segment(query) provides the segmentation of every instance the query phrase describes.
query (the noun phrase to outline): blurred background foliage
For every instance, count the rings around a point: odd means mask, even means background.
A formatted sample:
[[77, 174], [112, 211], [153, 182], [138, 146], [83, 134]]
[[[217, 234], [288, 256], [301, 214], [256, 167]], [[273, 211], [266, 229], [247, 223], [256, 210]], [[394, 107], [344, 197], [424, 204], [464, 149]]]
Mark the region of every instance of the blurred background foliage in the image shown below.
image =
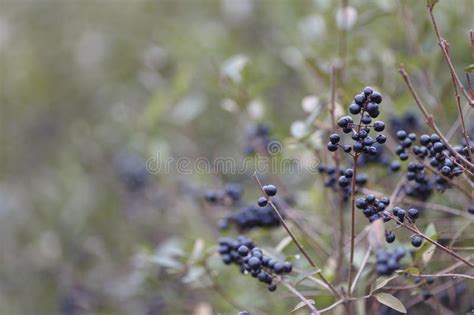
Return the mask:
[[[348, 21], [337, 21], [336, 14], [342, 3], [328, 0], [221, 0], [132, 1], [86, 0], [77, 1], [23, 0], [1, 0], [0, 5], [0, 307], [0, 314], [173, 314], [190, 313], [201, 303], [211, 304], [217, 312], [232, 313], [236, 311], [203, 281], [194, 281], [168, 271], [164, 265], [176, 267], [179, 262], [160, 258], [188, 256], [196, 245], [204, 251], [214, 245], [219, 231], [214, 227], [221, 214], [202, 205], [202, 192], [228, 181], [238, 181], [245, 184], [248, 200], [258, 195], [249, 170], [247, 174], [180, 174], [175, 170], [150, 175], [144, 162], [153, 157], [165, 158], [226, 156], [242, 160], [246, 130], [257, 122], [270, 123], [273, 135], [301, 155], [312, 150], [297, 144], [289, 131], [295, 120], [305, 120], [308, 114], [301, 106], [303, 97], [314, 95], [312, 101], [324, 107], [329, 102], [329, 66], [345, 61], [344, 71], [337, 83], [338, 101], [345, 107], [353, 95], [367, 85], [376, 86], [384, 95], [383, 117], [404, 113], [413, 103], [397, 71], [398, 64], [403, 63], [413, 76], [422, 96], [438, 115], [443, 130], [447, 130], [457, 116], [449, 75], [439, 50], [426, 12], [425, 1], [350, 0], [351, 13]], [[472, 26], [473, 1], [441, 1], [435, 9], [440, 28], [447, 39], [458, 71], [472, 62], [467, 30]], [[213, 268], [220, 272], [218, 280], [227, 293], [243, 304], [261, 308], [275, 314], [285, 313], [297, 303], [282, 292], [272, 294], [231, 268], [227, 269], [217, 262]], [[294, 176], [284, 173], [284, 180], [296, 195], [300, 208], [315, 212], [313, 202], [321, 202], [323, 191], [315, 175]], [[286, 235], [279, 231], [257, 233], [264, 243], [272, 247]], [[328, 209], [321, 209], [326, 221], [314, 224], [331, 224]], [[156, 258], [158, 264], [149, 264], [149, 254]]]

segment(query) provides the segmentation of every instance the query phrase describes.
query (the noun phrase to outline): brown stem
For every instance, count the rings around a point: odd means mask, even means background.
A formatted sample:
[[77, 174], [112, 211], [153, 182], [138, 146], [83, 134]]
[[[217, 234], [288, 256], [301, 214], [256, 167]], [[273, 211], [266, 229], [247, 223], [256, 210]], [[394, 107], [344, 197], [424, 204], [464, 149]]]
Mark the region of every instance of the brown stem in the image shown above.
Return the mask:
[[[336, 273], [340, 278], [343, 260], [343, 256], [344, 236], [345, 232], [344, 215], [344, 203], [342, 191], [338, 195], [338, 209], [336, 209], [339, 217], [337, 221], [334, 221], [335, 225], [335, 229], [337, 237], [337, 246]], [[336, 89], [335, 70], [334, 65], [331, 69], [331, 94], [330, 109], [331, 121], [332, 133], [337, 131], [336, 119], [335, 115], [336, 101]], [[336, 178], [339, 178], [340, 174], [340, 161], [339, 150], [336, 150], [332, 155], [336, 170]]]
[[461, 90], [463, 94], [471, 106], [474, 106], [474, 100], [470, 96], [464, 87], [456, 73], [451, 59], [443, 43], [443, 39], [440, 32], [435, 18], [433, 12], [434, 5], [432, 6], [428, 6], [428, 12], [430, 16], [433, 27], [439, 44], [441, 48], [446, 62], [453, 77], [453, 83], [457, 84]]
[[435, 124], [433, 116], [429, 113], [425, 105], [423, 104], [415, 90], [409, 78], [407, 73], [401, 64], [399, 71], [408, 87], [417, 105], [425, 117], [427, 121], [428, 126], [432, 128], [435, 132], [441, 139], [443, 143], [449, 151], [466, 165], [470, 170], [474, 169], [474, 165], [470, 162], [463, 156], [454, 150], [443, 134], [441, 132], [436, 124]]
[[288, 283], [284, 281], [281, 281], [281, 283], [287, 287], [287, 289], [300, 299], [300, 300], [306, 304], [311, 311], [311, 315], [320, 315], [320, 312], [315, 308], [313, 304], [309, 301], [295, 288]]
[[[351, 242], [350, 257], [349, 268], [348, 283], [349, 283], [348, 287], [351, 288], [352, 284], [353, 261], [354, 257], [355, 239], [355, 187], [357, 172], [357, 167], [358, 153], [353, 158], [353, 174], [351, 182]], [[350, 289], [349, 294], [350, 296]]]
[[450, 255], [465, 263], [467, 265], [473, 268], [474, 268], [474, 264], [470, 262], [450, 249], [440, 244], [424, 234], [415, 227], [410, 226], [403, 222], [402, 222], [392, 214], [388, 212], [387, 212], [389, 216], [393, 219], [403, 227], [418, 235], [422, 238], [444, 251]]
[[[278, 210], [275, 205], [265, 191], [264, 192], [263, 186], [260, 181], [256, 172], [255, 172], [253, 176], [254, 178], [268, 202], [268, 206], [269, 204], [273, 210], [278, 217], [283, 226], [298, 248], [303, 255], [312, 267], [316, 268], [317, 267], [306, 251], [301, 243], [297, 240], [295, 236]], [[326, 279], [322, 273], [318, 273], [318, 275], [323, 282], [328, 285], [330, 289], [336, 296], [340, 297], [340, 294], [335, 289], [330, 282]]]

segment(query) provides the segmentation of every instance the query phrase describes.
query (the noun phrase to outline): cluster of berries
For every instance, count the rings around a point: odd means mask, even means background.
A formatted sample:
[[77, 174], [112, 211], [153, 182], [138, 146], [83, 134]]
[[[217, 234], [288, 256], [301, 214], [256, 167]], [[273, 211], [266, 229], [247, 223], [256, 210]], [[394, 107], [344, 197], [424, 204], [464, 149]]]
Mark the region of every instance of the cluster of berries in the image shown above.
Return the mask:
[[270, 137], [270, 133], [271, 129], [269, 125], [263, 123], [259, 123], [248, 130], [246, 137], [246, 144], [244, 148], [244, 154], [249, 155], [253, 154], [262, 150], [266, 150], [268, 144], [272, 141]]
[[[438, 171], [442, 175], [435, 174], [430, 177], [425, 174], [421, 163], [409, 165], [407, 176], [409, 180], [414, 181], [418, 184], [413, 194], [425, 197], [430, 195], [434, 185], [438, 191], [442, 192], [449, 187], [449, 180], [462, 174], [462, 168], [458, 165], [459, 161], [449, 152], [441, 141], [440, 137], [436, 134], [429, 135], [424, 134], [419, 137], [419, 145], [414, 145], [411, 149], [413, 154], [421, 160], [429, 159], [429, 164]], [[397, 131], [397, 137], [400, 142], [399, 146], [396, 148], [396, 152], [400, 159], [404, 161], [408, 159], [408, 154], [406, 151], [416, 139], [416, 135], [412, 133], [408, 134], [403, 130]], [[466, 146], [460, 145], [453, 148], [460, 154], [466, 156], [468, 152]]]
[[243, 194], [243, 190], [240, 184], [236, 183], [229, 183], [225, 185], [224, 190], [218, 191], [212, 190], [214, 191], [208, 191], [205, 195], [205, 200], [210, 203], [213, 204], [225, 205], [226, 206], [233, 205], [239, 202]]
[[388, 276], [392, 274], [396, 270], [400, 269], [400, 261], [405, 255], [405, 251], [402, 247], [398, 247], [393, 250], [387, 250], [381, 249], [377, 250], [376, 255], [377, 262], [376, 265], [376, 270], [378, 275], [383, 275]]
[[411, 208], [407, 210], [403, 209], [399, 207], [394, 207], [392, 210], [393, 215], [397, 217], [400, 222], [404, 222], [405, 218], [408, 218], [411, 222], [415, 222], [416, 220], [419, 216], [419, 210], [415, 208]]
[[361, 197], [356, 200], [355, 204], [357, 208], [362, 210], [364, 215], [369, 219], [369, 222], [372, 222], [378, 219], [382, 219], [386, 222], [390, 221], [391, 218], [389, 214], [385, 209], [390, 205], [390, 199], [386, 197], [380, 198], [380, 199], [371, 194], [370, 194], [365, 197]]
[[[243, 192], [242, 186], [237, 183], [230, 183], [225, 185], [225, 188], [221, 191], [210, 191], [206, 193], [205, 198], [209, 203], [213, 204], [238, 208], [238, 210], [233, 212], [221, 219], [218, 223], [219, 229], [224, 230], [228, 229], [231, 224], [236, 226], [237, 230], [242, 231], [249, 230], [256, 227], [264, 227], [268, 228], [280, 226], [280, 221], [273, 211], [271, 207], [266, 204], [262, 206], [259, 202], [260, 207], [253, 205], [243, 205], [241, 199]], [[269, 196], [273, 189], [276, 194], [276, 187], [272, 185], [269, 185]]]
[[268, 291], [275, 291], [277, 288], [276, 284], [272, 283], [275, 275], [281, 275], [291, 273], [293, 267], [291, 263], [287, 262], [281, 262], [264, 255], [261, 249], [257, 247], [255, 247], [253, 242], [243, 236], [238, 236], [236, 241], [230, 238], [224, 238], [219, 241], [219, 252], [225, 264], [233, 264], [239, 265], [241, 273], [250, 273], [253, 277], [258, 279], [259, 281], [268, 285]]
[[376, 143], [382, 144], [386, 142], [386, 136], [382, 134], [378, 134], [375, 139], [368, 135], [372, 129], [377, 132], [382, 132], [385, 128], [384, 122], [380, 121], [376, 121], [372, 123], [372, 119], [378, 117], [380, 113], [379, 105], [382, 101], [382, 95], [369, 87], [366, 87], [363, 92], [355, 96], [354, 100], [349, 107], [349, 111], [355, 115], [360, 114], [360, 125], [355, 124], [352, 116], [344, 116], [337, 121], [338, 126], [341, 127], [343, 132], [347, 134], [352, 133], [352, 138], [354, 142], [352, 146], [347, 144], [341, 145], [339, 143], [341, 139], [338, 134], [331, 134], [327, 145], [328, 151], [335, 152], [340, 146], [347, 154], [353, 151], [357, 154], [363, 153], [372, 156], [377, 155], [377, 147], [373, 145]]
[[243, 231], [258, 227], [270, 228], [274, 227], [278, 227], [280, 224], [280, 220], [274, 212], [272, 208], [269, 205], [261, 206], [250, 205], [242, 207], [237, 211], [230, 214], [224, 218], [219, 222], [219, 229], [227, 229], [230, 224], [235, 224], [235, 225], [239, 231]]
[[[343, 192], [344, 201], [348, 200], [351, 194], [351, 188], [350, 184], [353, 176], [353, 172], [352, 168], [346, 168], [340, 167], [339, 172], [340, 175], [338, 179], [336, 169], [334, 166], [328, 166], [321, 163], [318, 168], [319, 173], [328, 175], [324, 181], [324, 185], [333, 189], [334, 190]], [[357, 174], [355, 179], [356, 187], [356, 192], [359, 186], [360, 187], [364, 186], [367, 182], [368, 178], [366, 174]]]

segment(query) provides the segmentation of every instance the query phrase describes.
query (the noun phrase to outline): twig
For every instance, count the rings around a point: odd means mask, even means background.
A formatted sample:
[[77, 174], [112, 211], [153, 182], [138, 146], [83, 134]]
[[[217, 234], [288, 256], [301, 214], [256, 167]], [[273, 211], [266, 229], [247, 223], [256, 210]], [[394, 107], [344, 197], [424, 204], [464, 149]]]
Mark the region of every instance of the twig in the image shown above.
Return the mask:
[[[442, 205], [432, 203], [424, 202], [405, 196], [398, 201], [405, 204], [409, 204], [413, 206], [416, 206], [447, 213], [462, 216], [470, 220], [474, 220], [474, 216], [464, 211], [456, 209]], [[361, 191], [365, 193], [370, 193], [382, 197], [386, 195], [383, 193], [365, 188]]]
[[417, 276], [422, 277], [433, 277], [431, 278], [445, 277], [462, 278], [473, 279], [474, 281], [474, 276], [467, 275], [465, 274], [447, 273], [445, 274], [421, 274]]
[[342, 299], [337, 301], [336, 302], [329, 306], [325, 308], [320, 310], [320, 313], [323, 313], [331, 310], [342, 303], [346, 302], [344, 301], [346, 300]]
[[410, 226], [403, 222], [402, 222], [392, 214], [387, 211], [387, 214], [399, 224], [403, 227], [418, 235], [430, 243], [441, 249], [450, 255], [465, 263], [467, 265], [473, 268], [474, 268], [474, 264], [470, 262], [464, 258], [448, 248], [440, 244], [424, 234], [415, 227]]
[[471, 106], [474, 106], [474, 101], [465, 89], [459, 78], [456, 73], [452, 62], [450, 57], [443, 42], [444, 40], [441, 35], [437, 25], [436, 20], [433, 14], [434, 5], [428, 5], [427, 7], [436, 36], [438, 40], [438, 44], [439, 44], [441, 48], [446, 62], [453, 77], [453, 81], [458, 85], [462, 92], [465, 97]]
[[421, 101], [414, 88], [409, 78], [407, 73], [401, 64], [399, 71], [407, 85], [417, 105], [425, 117], [427, 121], [428, 126], [432, 128], [435, 132], [441, 139], [444, 144], [449, 151], [460, 160], [469, 168], [470, 175], [474, 175], [470, 171], [470, 170], [474, 169], [474, 165], [470, 162], [463, 156], [454, 150], [450, 144], [441, 132], [436, 124], [435, 124], [433, 116], [429, 113], [425, 105]]
[[[345, 232], [344, 215], [344, 201], [342, 191], [339, 191], [338, 198], [338, 207], [337, 211], [339, 216], [338, 221], [334, 221], [335, 225], [335, 230], [337, 233], [337, 249], [336, 270], [336, 274], [340, 276], [341, 272], [343, 257], [344, 236]], [[334, 65], [331, 69], [331, 84], [330, 88], [331, 92], [330, 100], [330, 109], [331, 121], [332, 133], [337, 131], [336, 119], [335, 115], [336, 101], [336, 85], [335, 70]], [[336, 170], [336, 178], [339, 178], [340, 174], [340, 161], [339, 150], [336, 150], [332, 155], [334, 162]]]
[[281, 281], [281, 283], [287, 287], [289, 291], [290, 291], [296, 296], [303, 302], [306, 304], [311, 311], [311, 315], [319, 315], [320, 313], [314, 306], [311, 302], [310, 302], [297, 290], [292, 286], [288, 283], [284, 281]]
[[[270, 198], [264, 190], [256, 172], [255, 172], [253, 176], [254, 178], [268, 202], [268, 206], [269, 204], [273, 210], [278, 217], [283, 226], [298, 248], [303, 255], [312, 267], [316, 268], [317, 267], [306, 251], [301, 243], [297, 240], [295, 236], [292, 232], [284, 219]], [[318, 273], [318, 275], [323, 282], [326, 283], [333, 293], [339, 297], [340, 297], [340, 293], [336, 291], [330, 282], [326, 279], [322, 273]]]
[[361, 275], [364, 268], [367, 263], [372, 248], [370, 244], [369, 245], [360, 267], [354, 279], [354, 280], [350, 289], [350, 293], [352, 294]]

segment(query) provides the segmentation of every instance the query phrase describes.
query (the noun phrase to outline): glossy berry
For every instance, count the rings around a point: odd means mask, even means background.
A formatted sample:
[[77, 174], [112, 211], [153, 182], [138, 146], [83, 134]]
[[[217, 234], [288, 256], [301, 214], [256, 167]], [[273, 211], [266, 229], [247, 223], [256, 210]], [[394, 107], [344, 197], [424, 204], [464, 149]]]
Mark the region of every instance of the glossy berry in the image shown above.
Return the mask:
[[339, 143], [340, 139], [340, 136], [337, 134], [331, 134], [329, 138], [330, 142], [334, 144], [335, 144]]
[[375, 91], [370, 95], [369, 99], [371, 99], [369, 100], [378, 104], [380, 104], [382, 101], [382, 95], [376, 91]]
[[329, 142], [327, 145], [327, 149], [331, 152], [333, 152], [337, 151], [338, 147], [338, 145], [336, 144], [331, 143], [333, 142]]
[[373, 89], [370, 87], [365, 87], [363, 91], [363, 94], [364, 92], [365, 96], [368, 96], [372, 94], [373, 93]]
[[343, 146], [343, 151], [347, 153], [349, 153], [353, 150], [352, 149], [351, 145], [346, 144], [344, 145]]
[[369, 115], [365, 115], [365, 113], [362, 117], [361, 121], [362, 123], [367, 125], [371, 123], [372, 119]]
[[376, 139], [377, 143], [382, 144], [384, 144], [386, 142], [386, 138], [387, 139], [385, 135], [381, 134], [380, 134], [378, 135], [377, 135]]
[[266, 198], [264, 197], [260, 197], [258, 200], [258, 205], [261, 207], [265, 207], [267, 204], [268, 203]]
[[349, 124], [352, 123], [353, 123], [352, 117], [348, 116], [343, 116], [345, 117], [340, 118], [337, 123], [339, 127], [343, 128], [348, 127]]
[[418, 209], [412, 208], [410, 208], [407, 213], [409, 218], [414, 220], [418, 218], [419, 217], [419, 213]]
[[396, 135], [399, 140], [404, 140], [407, 136], [407, 135], [406, 131], [402, 130], [401, 130], [397, 132]]
[[349, 106], [349, 110], [351, 113], [352, 114], [356, 115], [360, 113], [361, 111], [361, 106], [355, 103], [353, 103]]
[[430, 136], [425, 134], [420, 136], [420, 144], [425, 146], [429, 144], [431, 140]]
[[267, 186], [263, 186], [263, 189], [266, 194], [271, 197], [271, 196], [275, 196], [277, 194], [277, 190], [276, 186], [272, 185], [265, 185]]
[[341, 187], [345, 187], [349, 186], [350, 182], [350, 180], [345, 176], [340, 176], [338, 180], [338, 182]]
[[380, 132], [384, 130], [385, 128], [385, 124], [381, 121], [377, 121], [375, 122], [374, 122], [373, 126], [375, 131]]
[[412, 235], [411, 241], [412, 245], [417, 248], [421, 246], [423, 242], [422, 238], [418, 235], [414, 235], [413, 237]]
[[238, 248], [238, 252], [240, 256], [247, 256], [249, 252], [249, 248], [247, 246], [243, 245]]
[[268, 286], [268, 290], [271, 292], [275, 291], [277, 288], [278, 287], [274, 284], [272, 284]]
[[392, 232], [394, 231], [390, 231], [385, 234], [385, 238], [387, 243], [392, 243], [395, 241], [395, 237], [396, 238], [394, 233]]

